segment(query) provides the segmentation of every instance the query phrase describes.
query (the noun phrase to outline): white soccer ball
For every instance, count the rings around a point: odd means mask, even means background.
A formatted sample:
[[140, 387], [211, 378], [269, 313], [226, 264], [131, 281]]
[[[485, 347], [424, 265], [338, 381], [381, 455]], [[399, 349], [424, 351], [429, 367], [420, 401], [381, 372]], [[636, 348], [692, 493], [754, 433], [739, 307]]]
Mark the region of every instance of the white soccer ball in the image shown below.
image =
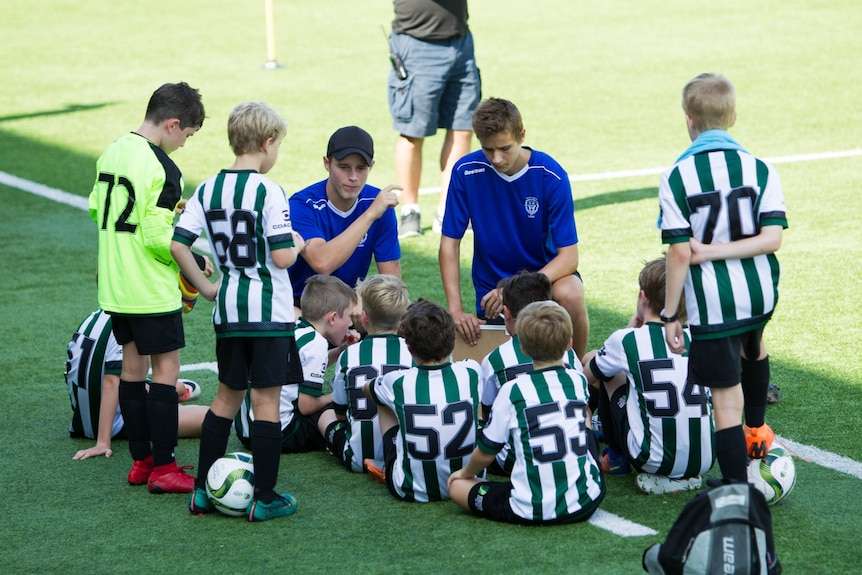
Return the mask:
[[254, 470], [252, 458], [248, 453], [236, 452], [216, 460], [211, 467], [207, 475], [206, 490], [215, 508], [228, 516], [245, 516], [249, 503], [253, 500], [254, 486]]
[[768, 504], [773, 505], [784, 499], [792, 490], [796, 481], [796, 473], [794, 461], [790, 453], [782, 446], [773, 443], [766, 458], [762, 459], [752, 459], [749, 465], [748, 472], [749, 482], [764, 495]]

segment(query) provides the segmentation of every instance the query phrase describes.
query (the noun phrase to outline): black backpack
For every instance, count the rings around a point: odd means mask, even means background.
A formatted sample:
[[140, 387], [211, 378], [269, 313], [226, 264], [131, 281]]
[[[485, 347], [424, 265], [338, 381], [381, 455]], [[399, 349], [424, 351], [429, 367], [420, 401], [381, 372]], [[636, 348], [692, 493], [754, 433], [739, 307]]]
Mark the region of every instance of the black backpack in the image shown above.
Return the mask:
[[782, 569], [775, 552], [770, 510], [763, 494], [747, 483], [725, 482], [699, 494], [686, 504], [668, 534], [664, 543], [651, 545], [644, 553], [642, 563], [644, 570], [653, 575], [707, 575], [729, 573], [740, 575], [779, 575]]

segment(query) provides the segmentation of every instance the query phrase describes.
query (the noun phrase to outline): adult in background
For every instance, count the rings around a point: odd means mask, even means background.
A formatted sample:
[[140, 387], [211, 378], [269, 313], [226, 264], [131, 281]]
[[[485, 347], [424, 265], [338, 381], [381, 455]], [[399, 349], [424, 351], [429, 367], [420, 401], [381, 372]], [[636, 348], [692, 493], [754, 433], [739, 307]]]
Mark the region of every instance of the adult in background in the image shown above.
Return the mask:
[[467, 24], [468, 13], [466, 0], [394, 0], [395, 16], [390, 37], [390, 53], [399, 58], [402, 66], [394, 65], [388, 79], [389, 104], [394, 129], [400, 133], [395, 148], [395, 167], [398, 182], [403, 191], [399, 237], [417, 236], [422, 233], [418, 200], [424, 138], [435, 135], [438, 127], [447, 130], [440, 154], [441, 190], [434, 226], [436, 232], [440, 231], [451, 171], [456, 161], [470, 151], [472, 134], [471, 117], [481, 98], [480, 74], [475, 61], [473, 39]]
[[[525, 131], [518, 107], [508, 100], [492, 98], [482, 102], [475, 111], [472, 124], [482, 148], [460, 159], [453, 170], [443, 223], [439, 254], [442, 281], [448, 304], [459, 332], [468, 344], [475, 344], [485, 319], [496, 320], [502, 311], [502, 299], [497, 285], [500, 280], [525, 270], [541, 272], [552, 282], [552, 299], [569, 311], [573, 326], [573, 350], [582, 358], [588, 341], [589, 327], [582, 282], [578, 273], [578, 243], [571, 186], [567, 174], [557, 162], [547, 154], [524, 146]], [[474, 232], [474, 249], [472, 270], [477, 316], [464, 311], [460, 289], [460, 241], [471, 222]]]
[[323, 162], [329, 177], [300, 191], [289, 197], [290, 215], [293, 228], [306, 240], [306, 247], [289, 270], [297, 307], [307, 279], [315, 274], [334, 275], [353, 288], [366, 277], [373, 256], [379, 273], [401, 278], [400, 258], [401, 252], [397, 234], [397, 223], [394, 208], [398, 203], [397, 186], [391, 185], [382, 190], [365, 183], [374, 164], [374, 149], [372, 137], [364, 130], [355, 126], [347, 126], [339, 129], [331, 135]]

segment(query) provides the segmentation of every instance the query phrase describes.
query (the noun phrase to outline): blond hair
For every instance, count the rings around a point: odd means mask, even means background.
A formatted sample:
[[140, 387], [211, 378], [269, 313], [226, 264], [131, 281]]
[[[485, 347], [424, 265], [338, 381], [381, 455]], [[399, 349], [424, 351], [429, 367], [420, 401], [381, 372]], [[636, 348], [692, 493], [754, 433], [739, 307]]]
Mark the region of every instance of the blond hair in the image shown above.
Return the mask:
[[401, 279], [390, 275], [381, 274], [369, 277], [362, 281], [357, 289], [362, 305], [362, 309], [367, 313], [369, 322], [375, 329], [395, 332], [410, 302], [407, 287]]
[[230, 146], [234, 154], [238, 156], [257, 152], [263, 150], [263, 145], [270, 137], [275, 143], [285, 136], [287, 124], [276, 111], [264, 102], [249, 101], [237, 105], [232, 111], [228, 120], [228, 137]]
[[573, 330], [570, 316], [567, 311], [554, 301], [542, 301], [532, 303], [523, 308], [517, 318], [515, 328], [517, 334], [524, 351], [535, 361], [548, 362], [560, 360], [571, 342]]
[[735, 116], [735, 90], [733, 85], [726, 77], [712, 73], [703, 73], [689, 81], [685, 86], [682, 92], [682, 106], [685, 113], [691, 118], [694, 129], [699, 133], [713, 129], [727, 130], [733, 125]]

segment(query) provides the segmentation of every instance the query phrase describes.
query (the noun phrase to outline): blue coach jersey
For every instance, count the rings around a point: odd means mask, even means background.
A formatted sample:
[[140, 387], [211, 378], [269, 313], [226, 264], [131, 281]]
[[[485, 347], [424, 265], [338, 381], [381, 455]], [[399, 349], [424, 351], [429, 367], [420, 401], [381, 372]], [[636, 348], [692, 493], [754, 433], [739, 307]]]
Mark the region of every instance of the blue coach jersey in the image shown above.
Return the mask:
[[472, 277], [476, 293], [476, 313], [482, 313], [479, 304], [481, 297], [496, 287], [498, 281], [524, 270], [538, 271], [557, 255], [557, 248], [578, 243], [571, 186], [567, 174], [555, 160], [543, 152], [532, 150], [528, 163], [519, 173], [509, 176], [494, 169], [481, 150], [470, 153], [461, 159], [454, 168], [447, 198], [442, 234], [452, 238], [462, 238], [470, 221], [474, 231], [474, 250], [472, 266]]
[[[328, 241], [342, 233], [368, 209], [381, 189], [367, 185], [361, 191], [354, 206], [348, 212], [342, 212], [329, 202], [326, 193], [326, 179], [296, 193], [289, 198], [290, 211], [293, 228], [307, 241], [314, 238], [321, 238]], [[332, 274], [352, 287], [366, 277], [372, 258], [377, 262], [401, 260], [401, 251], [397, 236], [397, 222], [394, 209], [389, 208], [384, 215], [373, 223], [364, 237], [347, 261]], [[295, 296], [300, 297], [306, 280], [316, 273], [304, 258], [299, 257], [289, 270]]]

